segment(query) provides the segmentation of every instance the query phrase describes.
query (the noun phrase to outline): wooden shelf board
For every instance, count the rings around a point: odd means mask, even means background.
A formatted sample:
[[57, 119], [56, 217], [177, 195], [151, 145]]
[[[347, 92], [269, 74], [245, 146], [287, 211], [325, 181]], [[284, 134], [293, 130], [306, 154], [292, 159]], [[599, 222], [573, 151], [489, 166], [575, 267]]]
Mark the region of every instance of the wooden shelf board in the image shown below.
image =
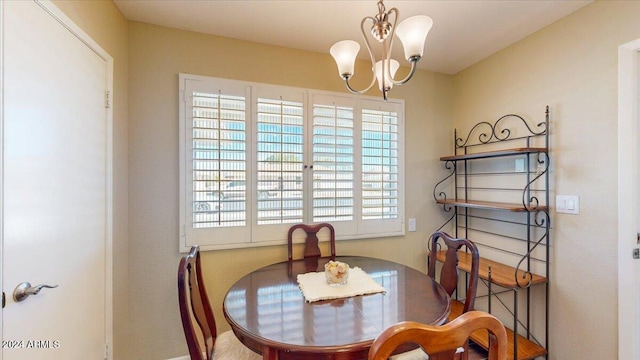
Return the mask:
[[[518, 352], [518, 356], [514, 358], [514, 333], [511, 329], [506, 328], [508, 344], [507, 345], [507, 360], [523, 360], [534, 359], [547, 354], [546, 349], [538, 344], [520, 335], [517, 335]], [[488, 350], [488, 330], [479, 330], [471, 334], [470, 339], [475, 343], [486, 350]], [[452, 300], [451, 305], [451, 312], [449, 316], [449, 322], [462, 314], [463, 304], [457, 300]]]
[[545, 153], [549, 150], [547, 148], [531, 147], [523, 147], [521, 148], [506, 149], [500, 150], [474, 153], [470, 154], [466, 154], [446, 156], [440, 158], [441, 161], [454, 161], [474, 159], [488, 158], [506, 156], [511, 156], [534, 153]]
[[532, 206], [526, 207], [522, 204], [507, 203], [486, 201], [468, 200], [461, 199], [455, 200], [446, 200], [438, 199], [435, 201], [439, 204], [470, 208], [482, 209], [497, 210], [504, 210], [514, 212], [523, 212], [544, 211], [548, 210], [548, 206], [538, 206], [536, 207]]
[[[489, 268], [491, 268], [491, 282], [506, 288], [517, 288], [516, 277], [524, 288], [528, 283], [528, 278], [523, 278], [525, 272], [520, 269], [517, 273], [515, 268], [498, 262], [483, 258], [480, 258], [479, 275], [480, 279], [489, 280]], [[471, 257], [469, 253], [462, 251], [458, 251], [458, 267], [463, 271], [470, 272], [471, 268]], [[532, 274], [532, 278], [531, 285], [538, 284], [542, 284], [547, 282], [547, 278], [536, 274]], [[444, 261], [446, 257], [446, 250], [437, 251], [436, 257], [438, 261]]]

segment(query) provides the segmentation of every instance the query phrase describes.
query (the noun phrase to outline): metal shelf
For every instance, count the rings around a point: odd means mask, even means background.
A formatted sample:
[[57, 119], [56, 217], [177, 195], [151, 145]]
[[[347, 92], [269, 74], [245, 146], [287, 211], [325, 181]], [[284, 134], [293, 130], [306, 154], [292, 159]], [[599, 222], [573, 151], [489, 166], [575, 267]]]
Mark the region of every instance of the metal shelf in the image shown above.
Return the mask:
[[448, 156], [444, 156], [439, 159], [442, 161], [460, 161], [465, 160], [480, 159], [500, 157], [512, 156], [536, 153], [547, 153], [548, 149], [544, 148], [525, 147], [523, 148], [517, 148], [475, 153], [469, 154], [465, 154]]

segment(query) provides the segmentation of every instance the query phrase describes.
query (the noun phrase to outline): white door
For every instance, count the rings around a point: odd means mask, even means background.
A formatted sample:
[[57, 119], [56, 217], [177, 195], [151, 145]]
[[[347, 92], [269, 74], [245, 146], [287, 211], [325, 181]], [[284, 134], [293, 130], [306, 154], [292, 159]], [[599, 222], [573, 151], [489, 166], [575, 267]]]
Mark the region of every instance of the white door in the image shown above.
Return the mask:
[[636, 40], [622, 45], [618, 48], [618, 105], [618, 222], [618, 359], [627, 359], [640, 360], [640, 259], [633, 259], [633, 249], [640, 249], [637, 237], [640, 232], [640, 70], [640, 39]]
[[636, 150], [634, 173], [632, 180], [636, 190], [636, 200], [634, 204], [635, 208], [631, 210], [635, 215], [635, 223], [636, 241], [635, 248], [638, 253], [637, 258], [634, 258], [632, 267], [628, 271], [632, 272], [635, 276], [635, 293], [633, 294], [635, 306], [635, 327], [632, 335], [635, 340], [634, 344], [635, 352], [634, 356], [636, 360], [640, 360], [640, 190], [638, 190], [640, 182], [640, 90], [640, 58], [638, 50], [636, 47], [635, 55], [636, 59], [635, 74], [635, 109], [634, 113], [635, 131], [633, 134], [635, 138]]
[[[104, 359], [111, 336], [111, 256], [111, 115], [105, 99], [111, 80], [111, 59], [50, 2], [30, 1], [1, 1], [2, 11], [3, 110], [2, 203], [2, 287], [6, 297], [6, 306], [2, 312], [2, 360], [25, 359]], [[30, 282], [33, 287], [44, 284], [58, 287], [46, 288], [20, 302], [13, 299], [14, 289], [23, 282]]]

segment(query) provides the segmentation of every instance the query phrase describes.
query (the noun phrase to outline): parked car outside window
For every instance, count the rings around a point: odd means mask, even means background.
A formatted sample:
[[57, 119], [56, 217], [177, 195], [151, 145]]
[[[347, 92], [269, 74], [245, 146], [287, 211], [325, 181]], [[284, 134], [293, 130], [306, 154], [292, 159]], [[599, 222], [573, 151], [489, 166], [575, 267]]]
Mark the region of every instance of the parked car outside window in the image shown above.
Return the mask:
[[198, 201], [193, 201], [193, 211], [198, 213], [219, 212], [221, 208], [220, 195], [219, 191], [207, 191], [203, 198], [198, 199]]
[[[246, 188], [246, 182], [244, 181], [235, 180], [227, 183], [226, 185], [223, 185], [221, 191], [222, 199], [232, 199], [245, 198], [247, 189]], [[270, 186], [271, 183], [259, 183], [258, 187], [258, 199], [265, 199], [271, 196], [275, 196], [274, 190], [277, 190], [277, 186]]]

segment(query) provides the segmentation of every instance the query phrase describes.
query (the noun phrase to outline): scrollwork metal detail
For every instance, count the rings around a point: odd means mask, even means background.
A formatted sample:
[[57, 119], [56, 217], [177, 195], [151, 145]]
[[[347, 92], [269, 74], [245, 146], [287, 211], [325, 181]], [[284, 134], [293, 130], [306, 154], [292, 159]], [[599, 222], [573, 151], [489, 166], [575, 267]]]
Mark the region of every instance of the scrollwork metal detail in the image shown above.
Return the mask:
[[[550, 218], [548, 212], [546, 211], [536, 211], [534, 215], [534, 222], [537, 226], [542, 227], [544, 227], [548, 225], [551, 226], [550, 222]], [[546, 216], [540, 218], [538, 217], [542, 214]]]
[[[545, 232], [522, 257], [515, 268], [514, 274], [516, 285], [520, 288], [526, 288], [531, 286], [533, 279], [533, 275], [529, 269], [521, 269], [523, 262], [530, 258], [532, 253], [544, 240], [548, 238], [548, 234], [549, 233]], [[548, 224], [550, 220], [548, 211], [536, 211], [534, 217], [536, 225], [540, 226], [544, 226], [544, 224]], [[526, 283], [521, 283], [521, 280], [526, 280]], [[540, 219], [540, 215], [544, 215], [544, 218]], [[522, 275], [518, 276], [521, 271]]]
[[493, 137], [494, 132], [494, 128], [492, 124], [488, 122], [480, 122], [475, 125], [469, 132], [466, 139], [464, 140], [461, 138], [456, 138], [456, 147], [461, 148], [467, 146], [473, 134], [477, 128], [484, 126], [488, 126], [489, 128], [488, 134], [482, 131], [478, 136], [478, 141], [482, 144], [486, 144], [490, 142]]
[[[437, 228], [434, 232], [440, 231], [441, 230], [454, 219], [457, 214], [456, 212], [453, 212], [450, 218], [444, 222], [441, 226]], [[450, 207], [449, 210], [444, 210], [446, 211], [450, 211], [451, 209]]]
[[511, 132], [509, 128], [505, 128], [500, 131], [501, 134], [505, 134], [502, 137], [498, 135], [497, 129], [499, 124], [504, 120], [511, 119], [515, 118], [520, 120], [530, 133], [532, 135], [543, 135], [547, 129], [546, 128], [546, 122], [537, 123], [537, 127], [542, 127], [543, 129], [538, 132], [531, 128], [527, 122], [524, 118], [518, 115], [514, 114], [508, 114], [499, 118], [495, 123], [493, 127], [493, 132], [494, 136], [498, 141], [502, 141], [506, 140], [510, 138]]
[[536, 159], [538, 166], [543, 166], [542, 170], [536, 171], [536, 176], [528, 182], [523, 191], [522, 201], [523, 207], [529, 211], [535, 211], [539, 206], [539, 201], [536, 196], [532, 196], [527, 198], [531, 188], [534, 183], [549, 171], [549, 155], [545, 152], [538, 152]]
[[[444, 178], [435, 185], [433, 191], [433, 196], [436, 201], [447, 201], [447, 196], [446, 192], [442, 191], [438, 191], [439, 186], [447, 180], [454, 176], [456, 172], [456, 163], [452, 161], [446, 161], [444, 167], [451, 172]], [[444, 202], [443, 206], [444, 212], [450, 212], [452, 207]]]
[[[456, 148], [461, 148], [472, 145], [487, 144], [493, 142], [497, 142], [509, 140], [511, 139], [511, 129], [502, 125], [511, 119], [517, 119], [524, 125], [529, 132], [529, 136], [537, 136], [545, 134], [547, 130], [547, 121], [536, 124], [537, 130], [531, 127], [527, 121], [522, 116], [515, 114], [508, 114], [502, 116], [493, 123], [485, 121], [477, 123], [468, 133], [466, 139], [458, 138], [455, 139], [456, 144]], [[472, 141], [474, 133], [479, 131], [481, 132], [477, 135], [477, 143]]]

